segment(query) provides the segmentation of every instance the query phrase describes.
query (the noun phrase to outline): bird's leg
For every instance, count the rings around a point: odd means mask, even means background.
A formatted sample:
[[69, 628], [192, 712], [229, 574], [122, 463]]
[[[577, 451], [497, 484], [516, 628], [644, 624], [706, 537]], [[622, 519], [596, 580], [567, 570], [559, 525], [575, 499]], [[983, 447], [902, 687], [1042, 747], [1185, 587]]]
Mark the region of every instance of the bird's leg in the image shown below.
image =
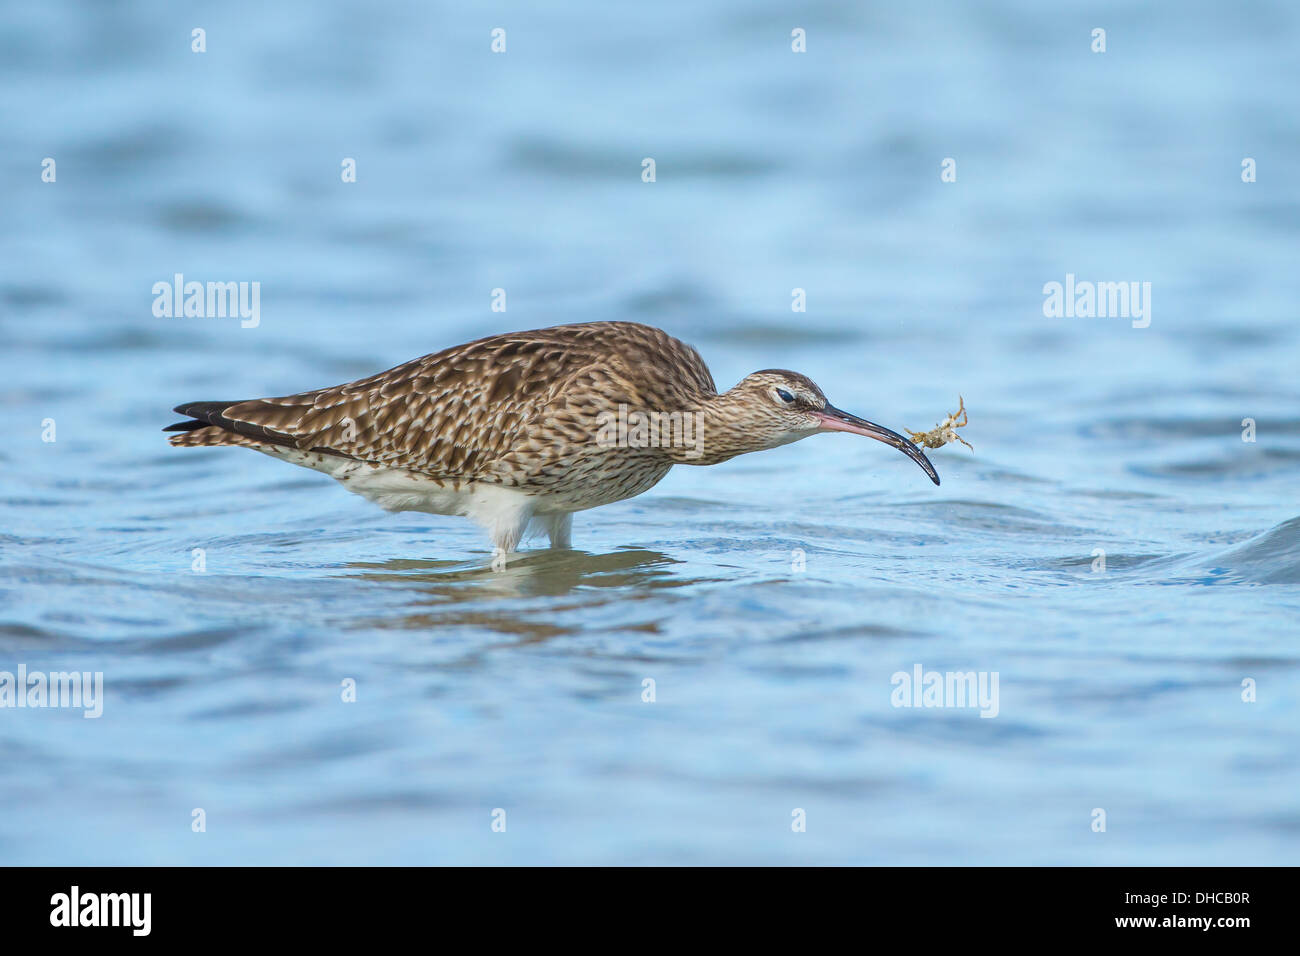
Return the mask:
[[509, 555], [516, 551], [533, 516], [533, 506], [528, 503], [522, 503], [517, 506], [502, 510], [494, 514], [488, 527], [494, 550], [494, 556]]
[[552, 549], [571, 549], [571, 536], [572, 516], [571, 512], [549, 516], [546, 527]]

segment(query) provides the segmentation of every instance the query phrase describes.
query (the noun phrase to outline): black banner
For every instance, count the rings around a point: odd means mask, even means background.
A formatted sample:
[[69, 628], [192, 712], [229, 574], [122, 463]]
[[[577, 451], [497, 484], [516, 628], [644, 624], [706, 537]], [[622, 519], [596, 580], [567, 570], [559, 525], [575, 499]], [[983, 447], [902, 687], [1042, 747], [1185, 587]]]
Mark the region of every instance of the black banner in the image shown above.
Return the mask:
[[292, 868], [11, 868], [4, 871], [0, 910], [7, 941], [54, 942], [73, 935], [81, 945], [99, 938], [219, 941], [277, 938], [336, 945], [352, 938], [373, 941], [375, 933], [434, 927], [529, 931], [566, 924], [575, 936], [591, 933], [599, 926], [624, 924], [630, 939], [700, 921], [742, 938], [749, 923], [765, 938], [775, 922], [795, 931], [847, 929], [859, 939], [876, 941], [903, 932], [916, 942], [1107, 938], [1131, 937], [1146, 943], [1204, 938], [1226, 945], [1273, 936], [1290, 923], [1282, 908], [1295, 874], [1285, 869], [1163, 868], [1103, 869], [1045, 868], [849, 869], [631, 869], [600, 872], [577, 868], [542, 874], [525, 868], [464, 870]]

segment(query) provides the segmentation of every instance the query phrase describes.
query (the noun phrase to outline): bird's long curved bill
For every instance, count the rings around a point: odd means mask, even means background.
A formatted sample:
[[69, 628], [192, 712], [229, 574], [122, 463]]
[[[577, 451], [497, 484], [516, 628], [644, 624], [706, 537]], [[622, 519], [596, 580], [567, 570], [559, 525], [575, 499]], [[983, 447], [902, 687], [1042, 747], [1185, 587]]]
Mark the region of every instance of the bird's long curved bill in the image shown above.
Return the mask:
[[852, 415], [828, 404], [821, 411], [813, 413], [820, 419], [824, 430], [842, 431], [875, 439], [897, 448], [918, 464], [936, 485], [940, 485], [940, 479], [935, 469], [923, 452], [913, 443], [898, 433], [879, 425]]

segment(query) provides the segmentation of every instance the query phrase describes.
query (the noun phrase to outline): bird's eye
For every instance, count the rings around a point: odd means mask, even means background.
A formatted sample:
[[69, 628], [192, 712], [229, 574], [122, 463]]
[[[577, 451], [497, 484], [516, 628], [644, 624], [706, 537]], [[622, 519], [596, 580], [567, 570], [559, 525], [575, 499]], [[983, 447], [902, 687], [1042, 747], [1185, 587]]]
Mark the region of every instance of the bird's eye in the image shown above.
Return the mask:
[[777, 388], [776, 391], [777, 396], [785, 403], [792, 403], [794, 400], [794, 396], [789, 392], [781, 388]]

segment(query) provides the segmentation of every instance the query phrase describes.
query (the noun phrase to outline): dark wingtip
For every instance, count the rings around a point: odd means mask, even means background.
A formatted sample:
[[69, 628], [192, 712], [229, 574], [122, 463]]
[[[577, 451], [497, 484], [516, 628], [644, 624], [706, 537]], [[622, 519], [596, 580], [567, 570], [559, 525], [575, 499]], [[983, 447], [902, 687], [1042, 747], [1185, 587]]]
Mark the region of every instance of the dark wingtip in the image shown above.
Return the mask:
[[178, 422], [164, 428], [163, 431], [172, 432], [181, 432], [190, 431], [210, 425], [225, 425], [221, 418], [220, 413], [237, 402], [224, 402], [200, 401], [179, 404], [172, 409], [176, 413], [187, 416], [194, 420]]
[[209, 415], [218, 414], [226, 408], [239, 402], [225, 401], [197, 401], [183, 403], [173, 408], [174, 412], [196, 418], [202, 418]]

